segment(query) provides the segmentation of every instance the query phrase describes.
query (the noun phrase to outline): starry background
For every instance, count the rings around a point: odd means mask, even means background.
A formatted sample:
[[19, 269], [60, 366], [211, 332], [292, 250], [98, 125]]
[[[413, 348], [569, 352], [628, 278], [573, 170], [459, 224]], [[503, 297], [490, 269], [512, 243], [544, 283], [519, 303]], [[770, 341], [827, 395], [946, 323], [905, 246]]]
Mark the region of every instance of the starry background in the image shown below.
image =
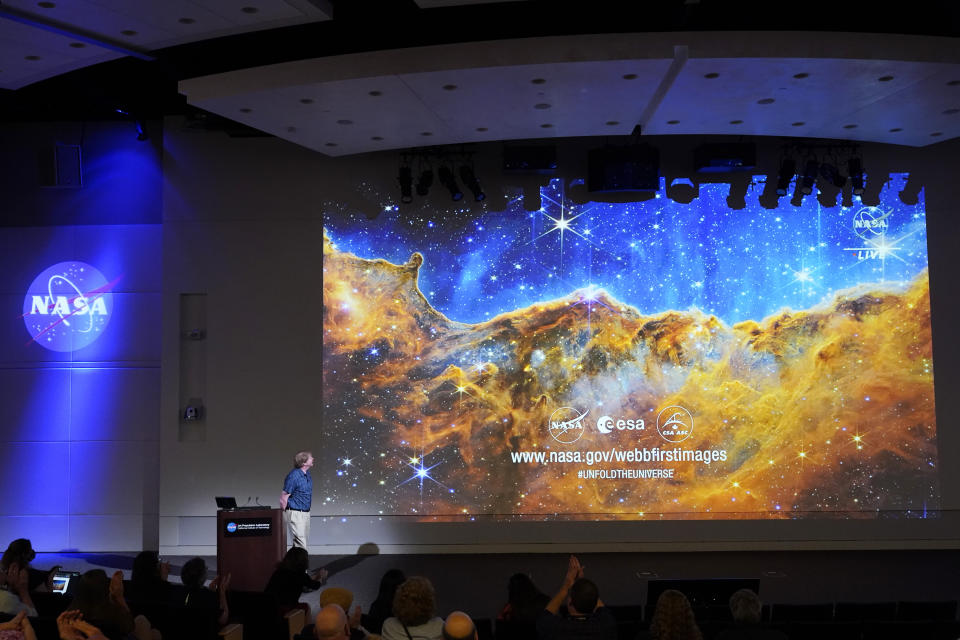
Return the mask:
[[[513, 198], [502, 211], [473, 208], [439, 211], [418, 205], [389, 205], [374, 222], [355, 212], [325, 212], [324, 225], [340, 249], [365, 258], [381, 258], [402, 265], [416, 250], [424, 255], [419, 287], [431, 304], [453, 320], [470, 323], [482, 322], [502, 313], [569, 295], [574, 289], [600, 288], [644, 314], [696, 308], [731, 325], [744, 320], [760, 320], [784, 308], [806, 309], [831, 300], [836, 292], [865, 283], [906, 283], [927, 267], [926, 226], [922, 196], [919, 205], [904, 205], [898, 197], [907, 176], [896, 173], [881, 193], [881, 205], [870, 212], [873, 217], [887, 216], [885, 233], [854, 232], [854, 218], [864, 207], [855, 195], [852, 207], [821, 207], [814, 195], [807, 196], [798, 208], [782, 197], [778, 209], [766, 210], [757, 201], [764, 184], [755, 182], [747, 193], [745, 210], [731, 210], [727, 205], [728, 184], [701, 184], [699, 197], [689, 204], [678, 204], [658, 192], [656, 199], [641, 202], [571, 204], [564, 200], [561, 180], [554, 180], [541, 190], [543, 207], [537, 212], [525, 212], [521, 198]], [[860, 260], [855, 249], [873, 249], [874, 257]]]

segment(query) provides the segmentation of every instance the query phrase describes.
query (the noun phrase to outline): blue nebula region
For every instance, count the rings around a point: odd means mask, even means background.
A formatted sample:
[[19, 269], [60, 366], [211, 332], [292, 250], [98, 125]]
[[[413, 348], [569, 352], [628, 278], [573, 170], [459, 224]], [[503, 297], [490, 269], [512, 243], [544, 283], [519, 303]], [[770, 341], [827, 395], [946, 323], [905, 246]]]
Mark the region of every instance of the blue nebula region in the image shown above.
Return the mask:
[[689, 204], [679, 204], [661, 195], [643, 202], [573, 204], [564, 198], [564, 185], [558, 178], [541, 189], [542, 209], [528, 213], [519, 197], [509, 199], [503, 211], [494, 211], [485, 203], [469, 209], [440, 211], [414, 205], [391, 206], [374, 222], [358, 214], [325, 213], [324, 226], [339, 249], [367, 258], [382, 258], [404, 264], [416, 250], [424, 255], [419, 287], [431, 304], [453, 320], [476, 324], [508, 311], [567, 296], [577, 289], [600, 289], [646, 315], [672, 310], [698, 309], [731, 325], [749, 319], [758, 321], [783, 309], [801, 310], [830, 302], [838, 292], [866, 284], [882, 284], [889, 289], [901, 289], [928, 266], [924, 201], [908, 206], [897, 197], [906, 182], [906, 174], [894, 174], [881, 192], [879, 206], [867, 207], [854, 195], [853, 206], [822, 207], [815, 194], [807, 196], [798, 208], [783, 196], [777, 209], [764, 209], [758, 201], [763, 179], [750, 186], [744, 210], [731, 210], [726, 203], [729, 184], [701, 184], [699, 197]]

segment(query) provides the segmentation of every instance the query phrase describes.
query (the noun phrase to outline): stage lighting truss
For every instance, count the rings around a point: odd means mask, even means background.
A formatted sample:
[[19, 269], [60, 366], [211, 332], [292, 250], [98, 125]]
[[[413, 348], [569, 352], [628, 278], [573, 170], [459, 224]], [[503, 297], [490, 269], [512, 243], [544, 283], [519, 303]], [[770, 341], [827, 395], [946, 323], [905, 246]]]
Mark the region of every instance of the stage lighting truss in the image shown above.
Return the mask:
[[452, 201], [459, 202], [464, 198], [463, 190], [457, 180], [457, 174], [464, 186], [473, 196], [474, 202], [481, 202], [486, 199], [486, 195], [475, 173], [473, 159], [474, 151], [463, 147], [456, 148], [430, 147], [401, 153], [398, 176], [401, 192], [401, 203], [408, 204], [413, 201], [413, 193], [421, 197], [427, 197], [435, 179], [449, 192]]

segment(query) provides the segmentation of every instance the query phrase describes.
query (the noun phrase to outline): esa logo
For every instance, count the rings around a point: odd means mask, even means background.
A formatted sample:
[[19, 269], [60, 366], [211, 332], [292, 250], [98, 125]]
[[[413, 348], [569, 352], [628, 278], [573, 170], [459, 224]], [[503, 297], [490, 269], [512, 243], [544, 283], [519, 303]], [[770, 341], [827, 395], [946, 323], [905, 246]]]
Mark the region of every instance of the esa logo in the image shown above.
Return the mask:
[[236, 523], [231, 521], [227, 523], [226, 528], [227, 532], [230, 533], [234, 533], [237, 531], [238, 527]]
[[609, 416], [602, 416], [597, 422], [597, 428], [600, 433], [605, 434], [611, 433], [615, 430], [622, 431], [626, 430], [633, 431], [645, 430], [645, 424], [643, 419], [621, 419], [615, 420]]

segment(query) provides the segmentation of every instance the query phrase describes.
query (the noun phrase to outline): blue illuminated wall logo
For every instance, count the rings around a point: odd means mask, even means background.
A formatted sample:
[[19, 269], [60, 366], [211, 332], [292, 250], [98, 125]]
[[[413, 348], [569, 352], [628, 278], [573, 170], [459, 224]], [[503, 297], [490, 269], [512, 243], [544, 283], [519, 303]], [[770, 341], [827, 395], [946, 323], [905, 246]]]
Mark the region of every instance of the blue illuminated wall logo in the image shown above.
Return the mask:
[[41, 272], [30, 285], [23, 303], [23, 316], [26, 328], [34, 342], [50, 350], [61, 352], [75, 351], [92, 343], [105, 331], [113, 310], [113, 297], [111, 291], [119, 279], [109, 281], [95, 268], [83, 262], [70, 261], [56, 264]]

